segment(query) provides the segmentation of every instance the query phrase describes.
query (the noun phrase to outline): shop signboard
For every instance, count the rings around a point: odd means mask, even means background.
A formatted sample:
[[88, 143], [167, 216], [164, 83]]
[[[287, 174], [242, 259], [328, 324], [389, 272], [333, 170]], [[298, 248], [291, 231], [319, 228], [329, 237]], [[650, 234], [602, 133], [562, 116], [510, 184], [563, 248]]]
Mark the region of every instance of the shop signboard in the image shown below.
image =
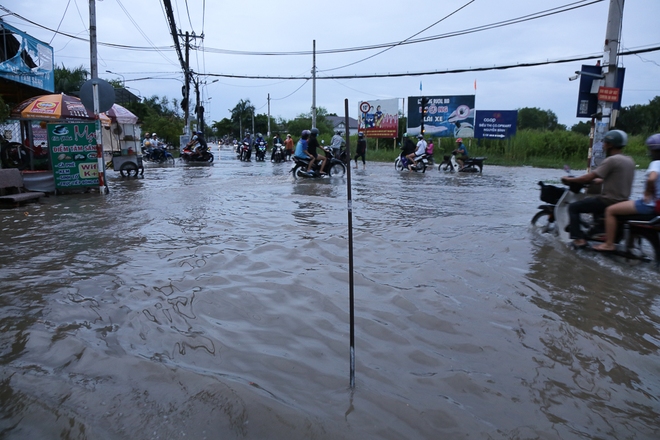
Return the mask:
[[[474, 137], [475, 95], [460, 95], [456, 96], [442, 96], [408, 97], [408, 136], [420, 135], [422, 116], [424, 120], [424, 134], [428, 136], [441, 137], [460, 137], [467, 138]], [[425, 109], [422, 109], [422, 98], [428, 101]]]
[[40, 41], [4, 22], [0, 22], [0, 34], [0, 77], [53, 93], [54, 89], [54, 65], [53, 48], [47, 44]]
[[75, 123], [47, 124], [47, 130], [48, 142], [56, 189], [71, 189], [92, 186], [99, 187], [97, 151], [96, 122], [90, 123]]
[[486, 139], [506, 139], [516, 134], [517, 128], [517, 118], [518, 110], [501, 111], [477, 110], [475, 120], [475, 138]]

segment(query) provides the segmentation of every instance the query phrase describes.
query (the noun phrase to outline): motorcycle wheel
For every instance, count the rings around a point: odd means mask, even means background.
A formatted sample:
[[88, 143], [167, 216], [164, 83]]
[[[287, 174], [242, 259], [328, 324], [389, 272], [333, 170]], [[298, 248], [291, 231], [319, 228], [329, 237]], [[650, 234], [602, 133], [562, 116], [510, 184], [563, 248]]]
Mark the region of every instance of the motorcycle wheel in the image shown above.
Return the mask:
[[175, 161], [173, 156], [172, 155], [168, 155], [165, 161], [168, 165], [173, 166], [175, 165]]
[[340, 163], [335, 163], [330, 166], [328, 173], [331, 177], [342, 177], [344, 176], [346, 172], [346, 168], [344, 164]]
[[400, 158], [397, 158], [394, 165], [396, 170], [399, 171], [403, 171], [404, 167], [403, 168], [403, 163]]
[[29, 153], [25, 146], [17, 142], [10, 142], [2, 146], [2, 162], [3, 168], [17, 168], [20, 170], [26, 169], [29, 165]]
[[626, 258], [629, 264], [638, 264], [644, 262], [655, 262], [657, 266], [660, 262], [660, 244], [649, 239], [645, 234], [641, 234], [631, 231], [631, 235], [627, 247], [627, 254], [629, 254]]
[[427, 166], [426, 164], [422, 162], [420, 166], [419, 164], [418, 167], [421, 166], [421, 167], [422, 168], [417, 170], [422, 172], [420, 173], [425, 173]]
[[302, 179], [310, 176], [307, 175], [306, 167], [305, 167], [297, 165], [296, 166], [293, 171], [293, 175], [295, 180]]
[[551, 216], [549, 212], [545, 211], [539, 211], [532, 217], [531, 223], [534, 229], [541, 233], [554, 233], [556, 226], [554, 220]]

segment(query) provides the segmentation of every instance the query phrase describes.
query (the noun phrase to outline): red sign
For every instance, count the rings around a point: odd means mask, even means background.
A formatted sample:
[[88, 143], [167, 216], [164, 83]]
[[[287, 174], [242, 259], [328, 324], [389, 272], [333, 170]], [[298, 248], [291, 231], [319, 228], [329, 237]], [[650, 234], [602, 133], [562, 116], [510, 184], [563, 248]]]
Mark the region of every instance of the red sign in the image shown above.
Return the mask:
[[620, 90], [621, 89], [612, 87], [604, 87], [600, 86], [598, 92], [598, 100], [608, 102], [619, 102]]

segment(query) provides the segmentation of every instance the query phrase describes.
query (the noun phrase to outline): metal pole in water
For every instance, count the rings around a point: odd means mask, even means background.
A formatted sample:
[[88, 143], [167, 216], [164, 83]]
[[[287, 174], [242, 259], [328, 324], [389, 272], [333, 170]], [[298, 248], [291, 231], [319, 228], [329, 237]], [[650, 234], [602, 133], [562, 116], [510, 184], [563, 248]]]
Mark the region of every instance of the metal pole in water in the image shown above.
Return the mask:
[[350, 159], [351, 155], [350, 144], [350, 131], [349, 120], [348, 99], [345, 99], [345, 113], [346, 141], [346, 154], [348, 159], [347, 170], [347, 194], [348, 228], [348, 247], [349, 261], [349, 307], [350, 329], [350, 387], [352, 390], [355, 386], [355, 355], [354, 338], [355, 334], [354, 329], [354, 279], [353, 274], [354, 270], [353, 261], [353, 245], [352, 222], [352, 207], [351, 184], [351, 172]]

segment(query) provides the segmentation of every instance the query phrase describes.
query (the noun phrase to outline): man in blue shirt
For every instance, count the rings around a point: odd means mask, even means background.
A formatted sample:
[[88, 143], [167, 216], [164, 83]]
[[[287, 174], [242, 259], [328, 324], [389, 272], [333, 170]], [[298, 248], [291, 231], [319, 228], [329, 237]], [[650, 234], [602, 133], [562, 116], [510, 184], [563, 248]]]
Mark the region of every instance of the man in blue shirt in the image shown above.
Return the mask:
[[312, 162], [314, 161], [314, 157], [308, 152], [308, 140], [311, 133], [309, 130], [302, 130], [301, 137], [296, 146], [294, 156], [300, 159], [306, 160], [308, 159]]
[[464, 166], [464, 161], [468, 161], [468, 153], [467, 149], [462, 142], [462, 138], [459, 138], [455, 140], [458, 145], [457, 147], [454, 151], [456, 155], [456, 161], [458, 162], [459, 166], [459, 170], [463, 168]]

